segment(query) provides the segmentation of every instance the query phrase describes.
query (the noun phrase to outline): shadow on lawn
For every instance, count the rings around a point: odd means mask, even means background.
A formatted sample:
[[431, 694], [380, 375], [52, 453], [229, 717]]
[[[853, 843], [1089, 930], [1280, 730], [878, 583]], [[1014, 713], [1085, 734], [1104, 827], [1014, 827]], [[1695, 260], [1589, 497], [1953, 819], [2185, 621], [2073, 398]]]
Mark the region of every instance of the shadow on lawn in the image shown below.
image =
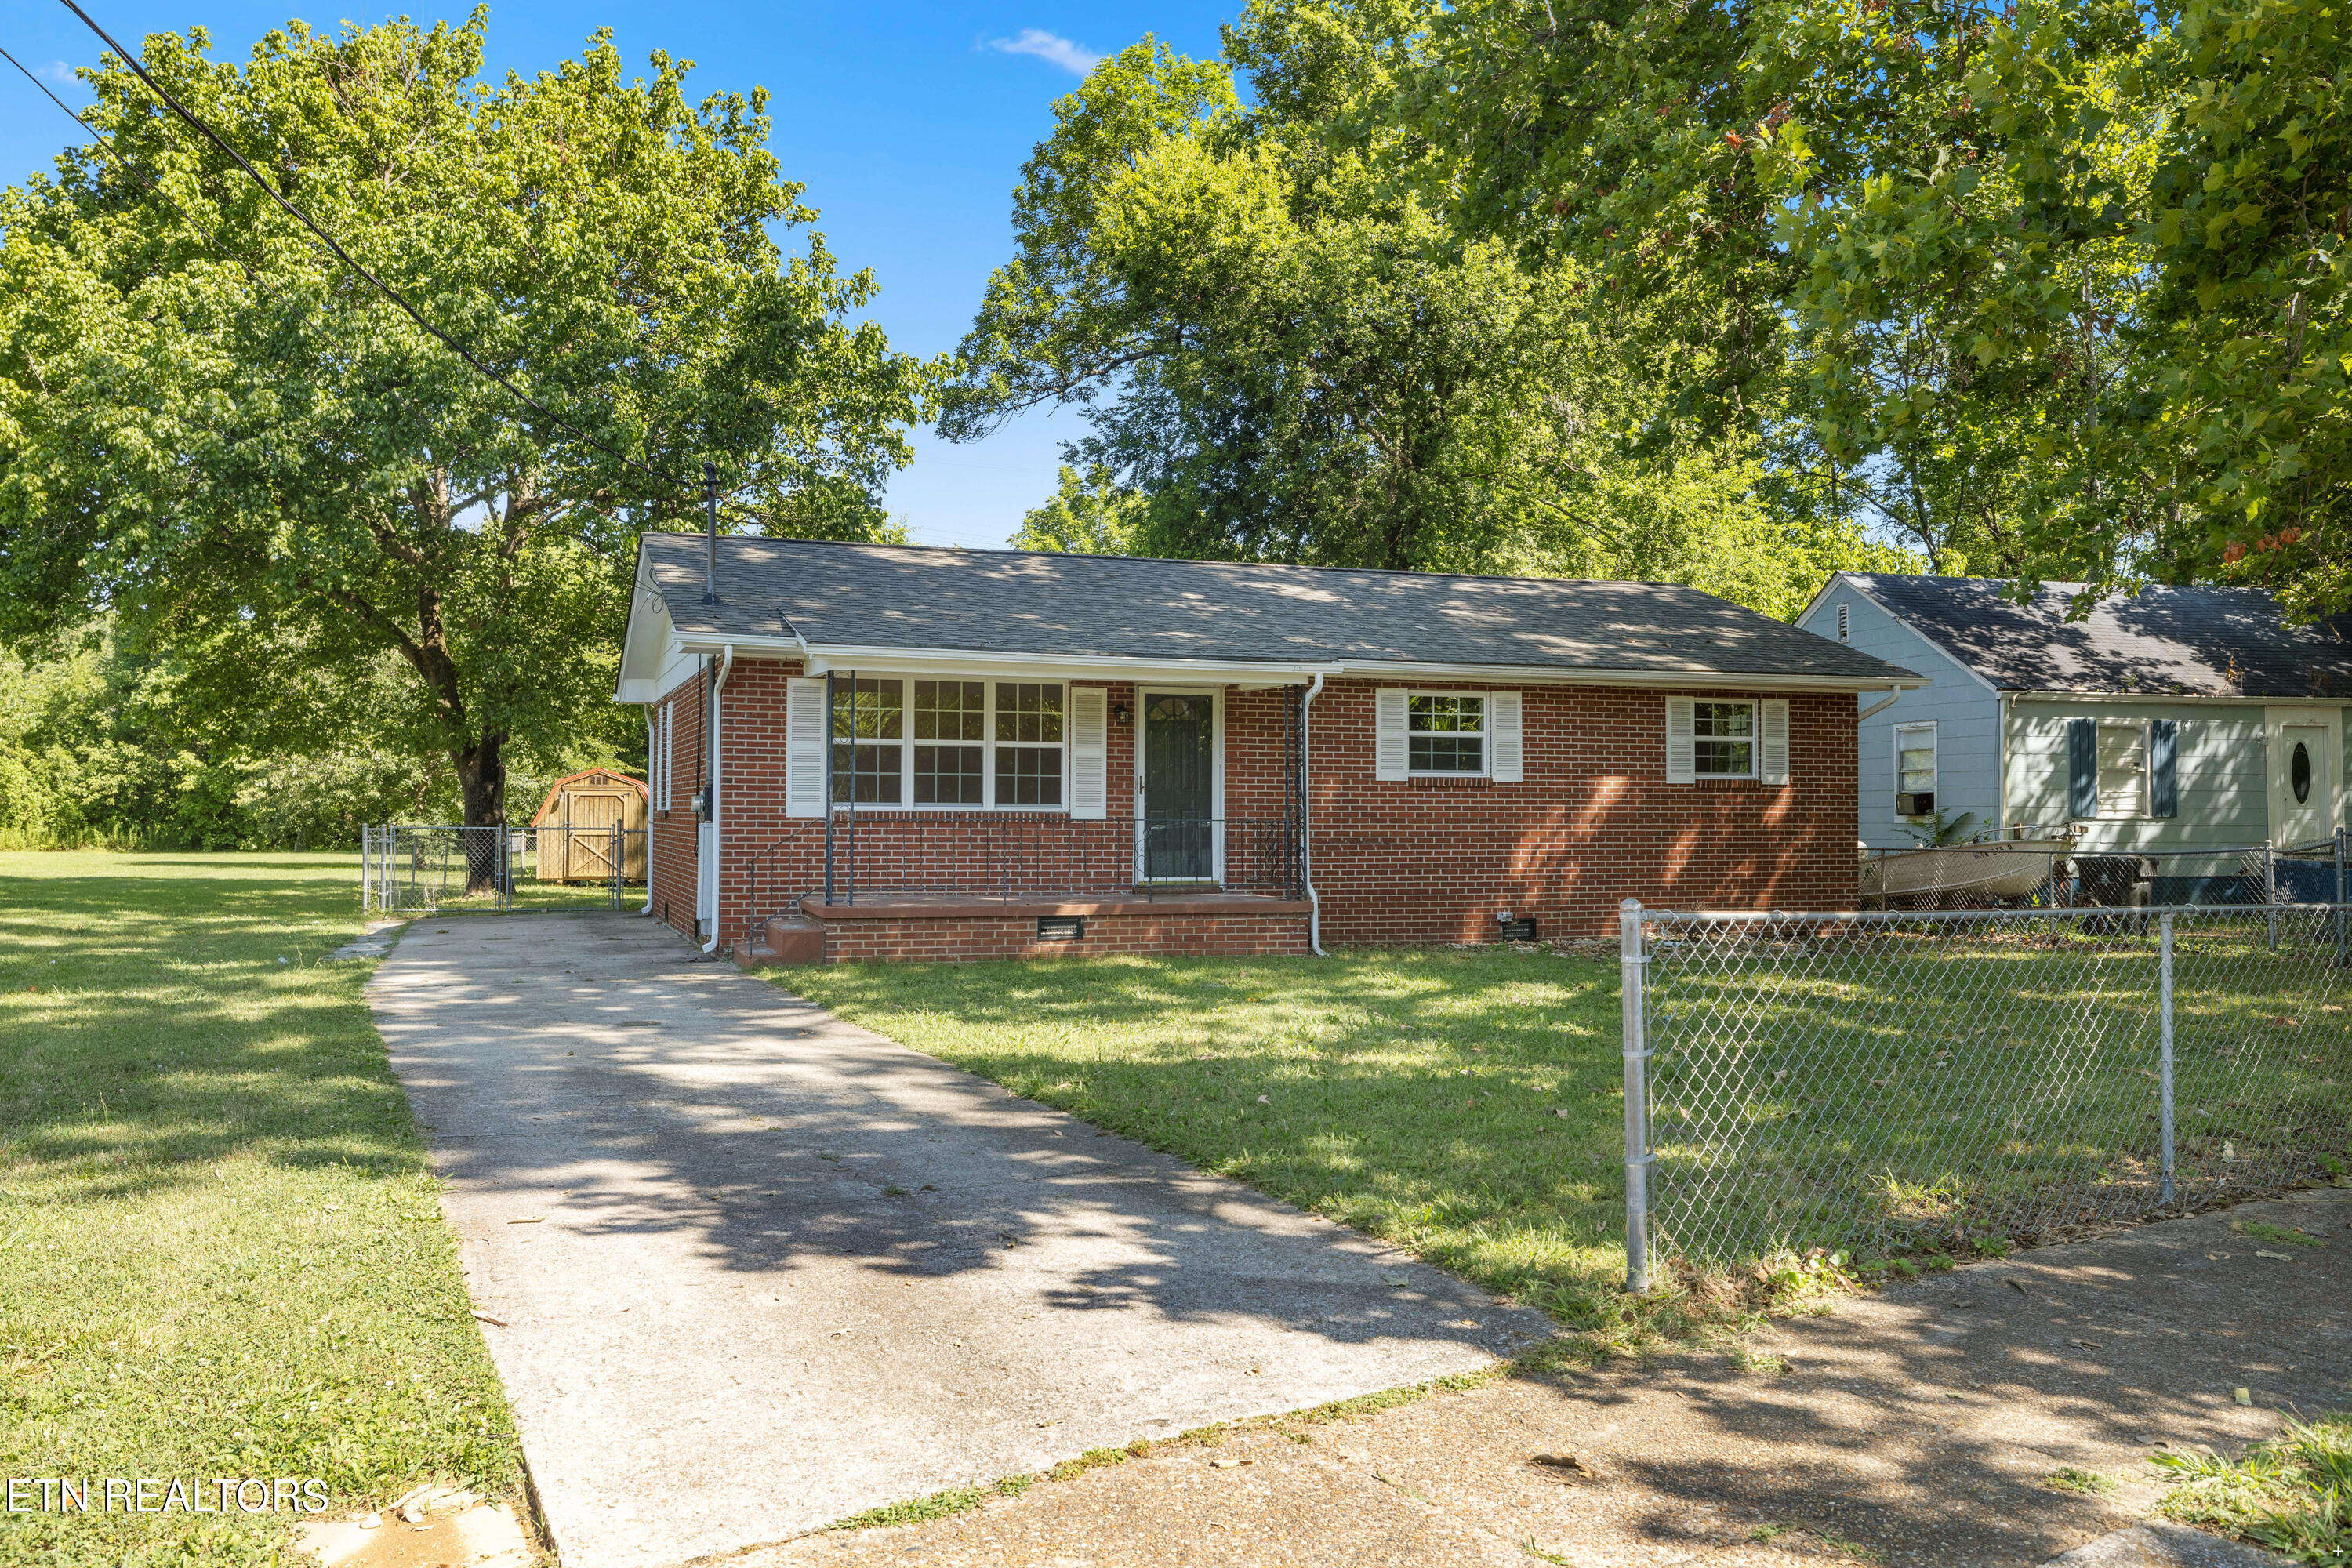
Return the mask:
[[[245, 1154], [291, 1166], [339, 1166], [385, 1177], [415, 1171], [417, 1159], [400, 1089], [384, 1075], [380, 1047], [356, 1003], [360, 974], [349, 968], [311, 968], [320, 954], [358, 931], [357, 906], [331, 876], [302, 881], [215, 879], [135, 882], [137, 866], [180, 863], [141, 856], [126, 877], [27, 877], [14, 880], [12, 904], [0, 924], [0, 1136], [16, 1179], [65, 1176], [37, 1201], [89, 1205], [202, 1179], [217, 1162]], [[239, 858], [237, 868], [275, 864]]]

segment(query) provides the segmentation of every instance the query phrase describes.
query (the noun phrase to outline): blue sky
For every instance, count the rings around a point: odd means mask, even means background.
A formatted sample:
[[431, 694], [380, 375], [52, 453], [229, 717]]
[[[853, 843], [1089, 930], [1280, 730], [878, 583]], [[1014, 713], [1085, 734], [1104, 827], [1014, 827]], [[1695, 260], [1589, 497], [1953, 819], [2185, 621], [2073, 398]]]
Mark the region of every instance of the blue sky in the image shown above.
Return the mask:
[[[694, 80], [704, 91], [768, 88], [775, 146], [785, 176], [804, 182], [829, 246], [845, 267], [875, 268], [881, 290], [870, 312], [899, 348], [926, 354], [951, 349], [968, 326], [988, 273], [1010, 255], [1010, 195], [1021, 163], [1051, 125], [1050, 106], [1094, 55], [1113, 51], [1150, 32], [1187, 53], [1211, 54], [1234, 5], [1188, 0], [1084, 5], [1040, 0], [975, 0], [941, 4], [750, 5], [732, 0], [676, 8], [635, 1], [594, 7], [511, 0], [490, 9], [490, 69], [538, 70], [577, 50], [593, 27], [609, 25], [626, 58], [639, 61], [656, 47], [698, 62]], [[919, 431], [916, 461], [893, 485], [887, 500], [921, 542], [997, 546], [1055, 487], [1058, 444], [1083, 430], [1066, 414], [1031, 416], [982, 442], [957, 447]], [[82, 0], [86, 9], [127, 45], [151, 32], [206, 26], [217, 58], [242, 60], [258, 36], [297, 15], [316, 26], [398, 13], [222, 1]], [[0, 63], [0, 182], [44, 170], [75, 128], [16, 73]], [[18, 0], [0, 31], [6, 48], [37, 70], [94, 63], [100, 47], [67, 8], [52, 0]], [[419, 21], [467, 15], [460, 5], [408, 9]], [[51, 82], [77, 108], [89, 100], [77, 81]]]

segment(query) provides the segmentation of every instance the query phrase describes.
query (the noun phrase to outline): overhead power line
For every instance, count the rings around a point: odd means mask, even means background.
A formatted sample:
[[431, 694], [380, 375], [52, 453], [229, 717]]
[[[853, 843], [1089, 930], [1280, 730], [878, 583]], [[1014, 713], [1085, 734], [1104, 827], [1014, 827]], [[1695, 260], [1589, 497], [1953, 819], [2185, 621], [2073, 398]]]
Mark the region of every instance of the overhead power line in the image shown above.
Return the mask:
[[301, 224], [333, 258], [383, 295], [419, 327], [480, 374], [539, 414], [590, 447], [681, 492], [690, 491], [687, 482], [613, 447], [557, 413], [514, 384], [425, 317], [402, 293], [352, 257], [329, 231], [278, 191], [242, 154], [199, 116], [187, 108], [148, 73], [140, 60], [116, 40], [74, 0], [60, 0], [137, 76], [172, 113], [229, 157], [245, 174], [278, 205]]

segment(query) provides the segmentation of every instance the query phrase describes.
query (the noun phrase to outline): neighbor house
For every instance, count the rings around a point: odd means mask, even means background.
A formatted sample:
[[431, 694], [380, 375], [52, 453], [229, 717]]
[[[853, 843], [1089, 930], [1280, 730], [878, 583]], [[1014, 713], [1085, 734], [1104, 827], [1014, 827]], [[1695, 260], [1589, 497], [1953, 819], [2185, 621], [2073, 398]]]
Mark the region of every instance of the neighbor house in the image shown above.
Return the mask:
[[2021, 605], [2008, 581], [1840, 573], [1811, 601], [1797, 624], [1826, 640], [1923, 673], [1927, 685], [1864, 706], [1856, 767], [1861, 839], [1873, 847], [1908, 847], [1938, 818], [2007, 836], [2073, 835], [2083, 852], [2117, 854], [2316, 843], [2342, 824], [2346, 705], [2352, 702], [2352, 650], [2336, 623], [2290, 626], [2267, 593], [2245, 588], [2159, 586], [2103, 599], [2084, 619], [2068, 618], [2079, 584], [2048, 584]]
[[977, 957], [1078, 952], [1297, 952], [1329, 941], [1466, 942], [1602, 933], [1627, 895], [1666, 906], [1853, 907], [1856, 693], [1889, 692], [1919, 679], [1887, 662], [1685, 587], [684, 535], [646, 535], [641, 545], [616, 699], [646, 706], [652, 757], [649, 910], [719, 952], [802, 958]]

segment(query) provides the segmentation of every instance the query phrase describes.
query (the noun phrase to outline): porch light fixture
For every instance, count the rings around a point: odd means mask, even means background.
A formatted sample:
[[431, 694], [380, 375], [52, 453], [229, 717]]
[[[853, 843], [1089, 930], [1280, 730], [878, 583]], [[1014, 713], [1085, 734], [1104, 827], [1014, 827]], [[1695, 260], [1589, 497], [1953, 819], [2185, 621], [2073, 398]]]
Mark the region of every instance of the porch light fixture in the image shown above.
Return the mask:
[[1125, 702], [1112, 702], [1110, 709], [1110, 714], [1114, 722], [1125, 723], [1129, 717], [1129, 708]]

